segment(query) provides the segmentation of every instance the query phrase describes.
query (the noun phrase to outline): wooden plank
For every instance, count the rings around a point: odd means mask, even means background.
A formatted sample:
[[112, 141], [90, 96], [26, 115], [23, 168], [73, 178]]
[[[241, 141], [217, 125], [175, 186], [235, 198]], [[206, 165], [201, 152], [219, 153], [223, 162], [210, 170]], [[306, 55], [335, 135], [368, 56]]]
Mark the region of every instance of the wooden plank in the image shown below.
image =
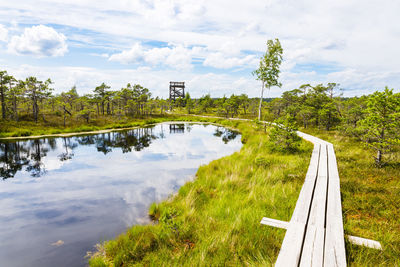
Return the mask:
[[325, 233], [324, 228], [313, 226], [315, 225], [307, 225], [307, 230], [302, 252], [300, 264], [301, 267], [319, 266], [323, 266], [323, 257], [324, 237]]
[[353, 244], [365, 246], [371, 248], [382, 250], [382, 246], [381, 246], [380, 242], [374, 240], [363, 238], [353, 236], [349, 235], [347, 235], [348, 240]]
[[305, 228], [310, 210], [312, 197], [314, 193], [315, 184], [318, 171], [319, 160], [321, 147], [318, 143], [314, 147], [310, 163], [305, 182], [302, 188], [286, 234], [277, 260], [275, 266], [298, 266], [303, 245]]
[[327, 180], [327, 155], [326, 146], [322, 145], [321, 147], [319, 164], [318, 167], [318, 173], [312, 203], [308, 224], [314, 225], [317, 227], [325, 227], [325, 216], [326, 202]]
[[309, 218], [306, 228], [306, 232], [300, 266], [323, 266], [325, 238], [325, 221], [328, 179], [327, 152], [327, 145], [321, 145], [320, 157], [318, 167], [318, 172]]
[[298, 266], [300, 258], [302, 245], [303, 241], [305, 228], [305, 224], [296, 222], [291, 222], [288, 228], [282, 244], [281, 249], [275, 264], [276, 267], [283, 267]]
[[334, 151], [333, 145], [328, 145], [328, 172], [329, 178], [328, 191], [328, 195], [326, 227], [325, 254], [324, 263], [327, 266], [346, 266], [346, 257], [344, 240], [344, 236], [342, 212], [340, 192], [340, 184], [339, 175], [337, 167], [337, 163]]
[[311, 205], [312, 196], [314, 192], [314, 190], [317, 173], [319, 159], [320, 149], [321, 146], [317, 144], [314, 147], [311, 158], [305, 181], [300, 192], [294, 211], [292, 215], [291, 222], [294, 221], [306, 224]]
[[284, 229], [287, 229], [289, 225], [289, 222], [273, 219], [265, 217], [261, 220], [261, 222], [259, 223], [266, 225], [267, 225]]

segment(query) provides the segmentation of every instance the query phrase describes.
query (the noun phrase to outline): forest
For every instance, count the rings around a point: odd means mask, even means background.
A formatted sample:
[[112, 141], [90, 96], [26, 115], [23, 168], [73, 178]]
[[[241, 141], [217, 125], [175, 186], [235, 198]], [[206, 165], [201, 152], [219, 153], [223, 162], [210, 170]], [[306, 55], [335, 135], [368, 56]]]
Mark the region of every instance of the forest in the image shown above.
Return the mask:
[[[45, 129], [59, 128], [61, 132], [85, 129], [89, 126], [101, 126], [107, 128], [103, 122], [124, 123], [137, 119], [149, 118], [171, 114], [204, 114], [215, 115], [228, 118], [234, 117], [253, 118], [257, 117], [259, 98], [250, 98], [245, 94], [226, 96], [219, 98], [215, 98], [208, 94], [196, 99], [192, 98], [188, 92], [184, 97], [173, 100], [154, 97], [149, 89], [137, 84], [128, 83], [123, 89], [113, 89], [104, 82], [94, 88], [91, 94], [79, 95], [76, 86], [65, 92], [54, 94], [51, 78], [43, 82], [35, 77], [28, 77], [24, 80], [18, 80], [4, 70], [0, 74], [1, 125], [0, 130], [2, 136], [27, 136], [34, 133], [35, 124]], [[343, 97], [343, 91], [337, 83], [325, 84], [304, 84], [290, 91], [286, 91], [278, 98], [270, 98], [262, 100], [262, 120], [270, 121], [283, 120], [290, 120], [295, 127], [329, 130], [339, 130], [342, 134], [355, 137], [376, 151], [376, 163], [381, 164], [383, 154], [392, 150], [400, 143], [397, 134], [400, 128], [400, 94], [386, 87], [383, 91], [358, 97]], [[42, 130], [41, 134], [47, 133]]]

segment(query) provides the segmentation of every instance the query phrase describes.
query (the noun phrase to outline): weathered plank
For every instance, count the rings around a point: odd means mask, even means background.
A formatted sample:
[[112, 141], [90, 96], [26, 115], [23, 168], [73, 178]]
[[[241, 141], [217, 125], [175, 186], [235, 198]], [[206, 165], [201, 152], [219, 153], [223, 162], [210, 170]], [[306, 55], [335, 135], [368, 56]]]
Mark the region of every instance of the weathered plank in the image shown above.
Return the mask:
[[345, 251], [344, 236], [342, 212], [340, 190], [340, 186], [339, 173], [338, 173], [336, 157], [334, 151], [333, 145], [329, 144], [328, 147], [328, 162], [329, 178], [327, 202], [326, 221], [325, 253], [324, 262], [324, 266], [346, 266], [346, 256]]
[[311, 158], [305, 181], [300, 192], [291, 220], [292, 221], [300, 222], [306, 224], [307, 222], [309, 211], [310, 210], [312, 197], [314, 193], [314, 190], [318, 167], [320, 150], [321, 145], [317, 144], [314, 147]]
[[287, 229], [289, 225], [289, 222], [278, 220], [270, 218], [264, 217], [261, 221], [260, 223], [266, 225], [267, 225], [284, 229]]
[[307, 229], [305, 238], [302, 251], [300, 266], [304, 267], [315, 266], [323, 266], [323, 256], [324, 238], [325, 232], [324, 228], [318, 227], [314, 225], [307, 225]]
[[381, 246], [380, 242], [374, 240], [363, 238], [353, 236], [349, 235], [347, 235], [347, 237], [351, 243], [358, 245], [366, 246], [367, 247], [382, 250], [382, 246]]
[[279, 267], [298, 266], [300, 258], [302, 245], [303, 241], [305, 228], [305, 224], [296, 222], [291, 222], [289, 225], [281, 247], [281, 249], [276, 262], [274, 266]]
[[297, 266], [299, 263], [300, 257], [304, 239], [305, 227], [308, 217], [309, 211], [311, 206], [311, 202], [314, 191], [319, 161], [320, 151], [321, 145], [316, 144], [313, 150], [308, 170], [306, 175], [306, 179], [301, 190], [287, 231], [280, 250], [275, 266]]
[[324, 143], [321, 147], [318, 168], [318, 173], [309, 217], [306, 228], [306, 233], [304, 241], [300, 266], [323, 266], [323, 260], [325, 240], [325, 224], [327, 188], [328, 173], [327, 158], [327, 147]]

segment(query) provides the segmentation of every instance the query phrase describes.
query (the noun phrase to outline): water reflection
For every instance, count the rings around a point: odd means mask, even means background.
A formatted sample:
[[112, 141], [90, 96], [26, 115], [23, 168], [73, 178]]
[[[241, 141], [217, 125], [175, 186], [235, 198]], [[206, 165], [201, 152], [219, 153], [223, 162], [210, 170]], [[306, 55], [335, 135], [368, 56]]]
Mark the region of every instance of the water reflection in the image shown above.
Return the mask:
[[85, 266], [84, 255], [97, 243], [114, 237], [133, 224], [148, 223], [147, 210], [152, 202], [161, 200], [175, 192], [187, 181], [191, 179], [200, 165], [238, 150], [241, 146], [240, 138], [233, 132], [220, 127], [194, 124], [160, 124], [153, 127], [101, 134], [63, 138], [50, 138], [0, 143], [0, 185], [0, 266]]
[[[27, 172], [33, 177], [39, 177], [46, 173], [46, 168], [41, 158], [46, 157], [49, 151], [53, 151], [57, 149], [57, 143], [56, 138], [44, 138], [46, 139], [36, 139], [32, 140], [0, 143], [0, 176], [4, 179], [11, 178], [24, 167]], [[62, 140], [63, 151], [58, 155], [59, 161], [66, 161], [71, 159], [74, 155], [74, 149], [80, 145], [94, 145], [98, 151], [105, 155], [111, 152], [113, 148], [121, 148], [123, 153], [133, 152], [131, 150], [139, 151], [150, 145], [153, 140], [159, 138], [153, 132], [154, 126], [147, 128], [142, 128], [121, 132], [113, 132], [94, 135], [57, 138]]]
[[183, 124], [171, 124], [169, 125], [170, 133], [184, 133], [185, 127], [185, 125]]
[[239, 132], [234, 131], [221, 127], [217, 127], [217, 128], [215, 131], [214, 136], [219, 137], [221, 137], [223, 142], [226, 144], [230, 141], [235, 139], [237, 137], [238, 133]]
[[[94, 145], [98, 151], [105, 155], [112, 152], [113, 148], [120, 148], [123, 153], [135, 151], [140, 151], [144, 148], [149, 147], [152, 141], [158, 138], [165, 138], [164, 126], [158, 134], [154, 134], [153, 131], [155, 126], [151, 127], [134, 129], [126, 131], [105, 133], [96, 135], [57, 138], [62, 140], [63, 151], [58, 155], [59, 161], [66, 161], [71, 159], [74, 155], [74, 149], [80, 145]], [[23, 166], [32, 177], [39, 177], [46, 173], [46, 167], [42, 161], [42, 158], [47, 156], [48, 151], [53, 151], [57, 149], [57, 143], [56, 138], [44, 138], [46, 139], [37, 139], [25, 141], [20, 141], [0, 143], [0, 177], [6, 179], [14, 177], [17, 172], [22, 170]], [[217, 127], [213, 136], [220, 137], [225, 144], [235, 139], [238, 133], [222, 127]], [[177, 134], [191, 131], [192, 124], [186, 124], [169, 124], [169, 130], [170, 134]]]

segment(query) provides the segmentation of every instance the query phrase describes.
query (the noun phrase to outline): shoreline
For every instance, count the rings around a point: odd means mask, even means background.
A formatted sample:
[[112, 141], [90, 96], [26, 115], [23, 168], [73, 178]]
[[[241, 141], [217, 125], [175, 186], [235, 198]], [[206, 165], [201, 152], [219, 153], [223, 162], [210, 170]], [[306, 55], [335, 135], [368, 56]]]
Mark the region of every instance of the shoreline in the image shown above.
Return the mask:
[[[129, 130], [156, 125], [162, 123], [172, 124], [173, 123], [190, 123], [207, 124], [211, 124], [219, 126], [224, 127], [231, 130], [239, 131], [238, 129], [221, 124], [212, 122], [190, 121], [185, 121], [179, 120], [177, 121], [169, 120], [167, 121], [145, 124], [138, 126], [127, 127], [121, 128], [115, 128], [99, 130], [90, 131], [76, 132], [63, 133], [51, 134], [37, 135], [25, 136], [11, 137], [13, 136], [7, 137], [0, 137], [0, 142], [4, 140], [19, 140], [38, 139], [42, 138], [63, 137], [68, 137], [84, 135], [90, 135], [106, 133], [113, 132]], [[216, 119], [225, 120], [222, 118], [214, 118]]]

